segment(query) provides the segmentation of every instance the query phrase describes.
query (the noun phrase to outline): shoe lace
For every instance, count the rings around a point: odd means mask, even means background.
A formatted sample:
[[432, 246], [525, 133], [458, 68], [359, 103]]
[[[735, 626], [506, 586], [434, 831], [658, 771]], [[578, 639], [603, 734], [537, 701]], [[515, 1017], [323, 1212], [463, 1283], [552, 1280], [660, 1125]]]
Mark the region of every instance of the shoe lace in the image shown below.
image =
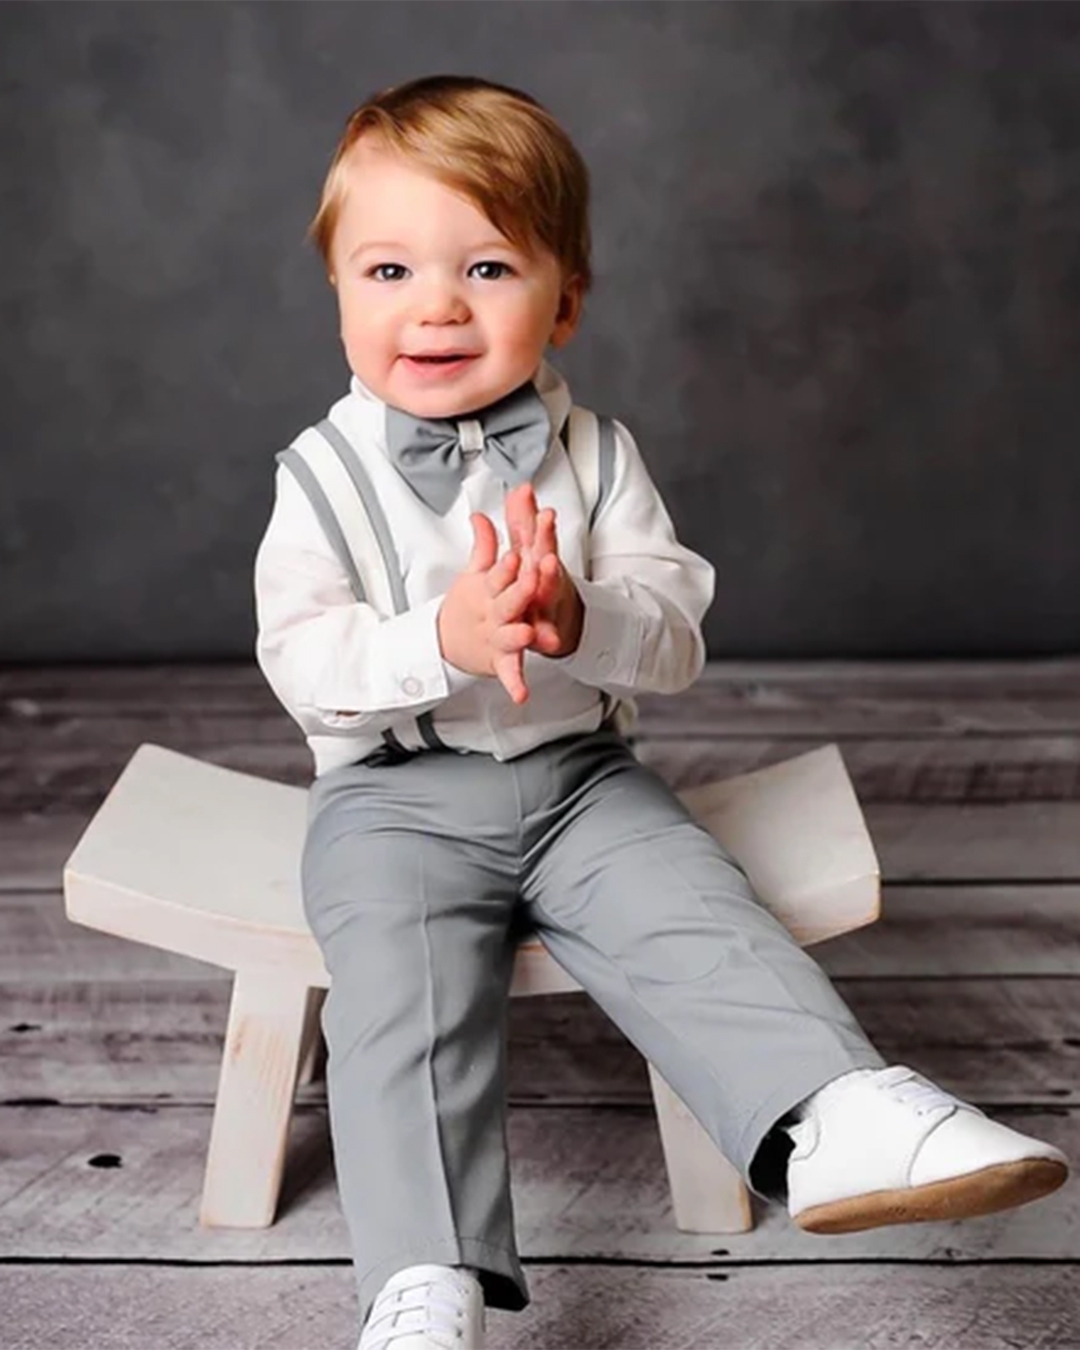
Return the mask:
[[946, 1092], [914, 1071], [903, 1066], [897, 1066], [878, 1075], [877, 1082], [878, 1088], [902, 1103], [909, 1105], [919, 1114], [927, 1114], [943, 1108], [949, 1109], [966, 1105], [960, 1099]]
[[404, 1283], [377, 1299], [364, 1330], [362, 1341], [363, 1350], [393, 1350], [394, 1345], [412, 1337], [423, 1336], [431, 1340], [432, 1346], [452, 1350], [462, 1341], [464, 1316], [463, 1294], [447, 1280], [424, 1278], [411, 1283]]

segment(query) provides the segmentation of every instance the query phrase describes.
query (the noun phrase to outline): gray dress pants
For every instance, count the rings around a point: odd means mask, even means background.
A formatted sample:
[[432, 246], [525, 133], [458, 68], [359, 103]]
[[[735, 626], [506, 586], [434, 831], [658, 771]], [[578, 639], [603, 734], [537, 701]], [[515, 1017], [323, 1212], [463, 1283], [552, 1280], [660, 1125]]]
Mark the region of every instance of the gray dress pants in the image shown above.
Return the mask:
[[516, 939], [527, 924], [665, 1078], [744, 1177], [765, 1134], [793, 1105], [842, 1072], [884, 1063], [818, 966], [757, 901], [742, 871], [613, 729], [554, 741], [505, 763], [483, 754], [423, 753], [397, 763], [352, 765], [323, 774], [312, 788], [302, 873], [305, 910], [332, 979], [323, 1012], [332, 1139], [341, 1201], [350, 1233], [362, 1318], [387, 1277], [404, 1266], [426, 1262], [477, 1267], [489, 1306], [520, 1310], [530, 1300], [515, 1241], [505, 1129], [506, 1012]]

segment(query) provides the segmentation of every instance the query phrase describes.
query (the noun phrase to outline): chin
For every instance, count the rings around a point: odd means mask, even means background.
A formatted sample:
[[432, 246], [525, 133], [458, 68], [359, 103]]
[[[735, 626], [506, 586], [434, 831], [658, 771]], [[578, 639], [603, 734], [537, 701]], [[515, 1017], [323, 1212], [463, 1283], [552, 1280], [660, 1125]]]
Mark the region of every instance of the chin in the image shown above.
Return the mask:
[[391, 397], [386, 400], [418, 417], [446, 420], [465, 417], [491, 405], [522, 384], [525, 380], [518, 380], [514, 384], [477, 390], [410, 390], [402, 392], [400, 402]]

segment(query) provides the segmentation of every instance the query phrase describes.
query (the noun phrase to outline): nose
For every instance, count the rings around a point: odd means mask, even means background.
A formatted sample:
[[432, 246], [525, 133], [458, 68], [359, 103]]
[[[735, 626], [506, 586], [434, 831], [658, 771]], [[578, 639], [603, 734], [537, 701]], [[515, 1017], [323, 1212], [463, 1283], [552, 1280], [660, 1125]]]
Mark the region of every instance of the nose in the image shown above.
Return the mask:
[[466, 300], [455, 280], [449, 277], [437, 277], [428, 280], [419, 295], [416, 318], [419, 323], [433, 325], [467, 322], [470, 312]]

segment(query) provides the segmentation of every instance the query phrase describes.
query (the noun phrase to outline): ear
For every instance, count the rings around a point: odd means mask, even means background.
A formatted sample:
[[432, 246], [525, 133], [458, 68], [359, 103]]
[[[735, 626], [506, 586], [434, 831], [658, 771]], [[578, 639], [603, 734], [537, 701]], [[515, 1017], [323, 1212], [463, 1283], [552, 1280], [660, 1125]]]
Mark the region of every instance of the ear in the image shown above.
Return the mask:
[[573, 276], [564, 283], [549, 342], [552, 347], [559, 348], [568, 343], [575, 333], [579, 324], [584, 298], [584, 289], [579, 277]]

